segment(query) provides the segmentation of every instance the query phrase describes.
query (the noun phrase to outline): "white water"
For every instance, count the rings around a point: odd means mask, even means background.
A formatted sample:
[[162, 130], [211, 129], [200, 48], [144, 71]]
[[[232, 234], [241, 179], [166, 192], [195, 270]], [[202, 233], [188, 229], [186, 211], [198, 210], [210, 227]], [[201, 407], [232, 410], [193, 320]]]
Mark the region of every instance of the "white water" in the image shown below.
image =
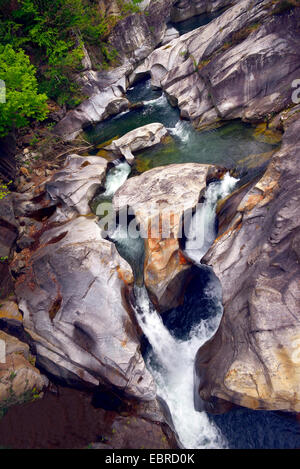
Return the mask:
[[185, 254], [198, 265], [200, 261], [214, 241], [216, 236], [215, 225], [215, 212], [217, 203], [220, 198], [223, 198], [230, 194], [238, 180], [230, 176], [227, 172], [222, 180], [209, 185], [205, 195], [205, 203], [199, 204], [193, 217], [190, 225], [186, 233], [186, 237]]
[[[193, 382], [194, 360], [199, 347], [211, 337], [218, 327], [222, 314], [222, 308], [220, 304], [218, 313], [209, 319], [200, 323], [191, 333], [188, 340], [182, 341], [175, 339], [164, 325], [159, 314], [155, 310], [150, 302], [145, 287], [135, 289], [137, 304], [137, 316], [140, 326], [147, 337], [152, 347], [152, 356], [147, 360], [147, 365], [156, 381], [159, 395], [166, 401], [171, 413], [176, 431], [183, 446], [188, 449], [219, 448], [226, 448], [226, 442], [218, 429], [209, 419], [205, 412], [198, 412], [194, 410]], [[212, 282], [208, 287], [212, 290], [212, 293], [215, 297], [217, 287]]]
[[106, 180], [105, 188], [105, 192], [100, 196], [106, 198], [112, 197], [119, 188], [124, 184], [128, 177], [131, 171], [130, 165], [125, 161], [112, 168], [108, 173]]

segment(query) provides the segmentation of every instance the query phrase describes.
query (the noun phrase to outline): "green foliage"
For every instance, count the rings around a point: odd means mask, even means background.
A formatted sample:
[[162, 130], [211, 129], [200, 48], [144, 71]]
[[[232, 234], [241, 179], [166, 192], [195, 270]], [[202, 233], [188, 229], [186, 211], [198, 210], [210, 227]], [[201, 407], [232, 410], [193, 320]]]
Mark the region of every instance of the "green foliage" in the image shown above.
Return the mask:
[[12, 181], [10, 181], [6, 184], [0, 180], [0, 200], [4, 199], [8, 194], [9, 196], [10, 191], [8, 186], [12, 184]]
[[46, 102], [47, 96], [38, 92], [38, 83], [35, 75], [36, 71], [34, 66], [30, 64], [29, 58], [22, 49], [16, 51], [9, 45], [4, 46], [0, 44], [0, 78], [5, 82], [6, 88], [6, 103], [0, 103], [0, 137], [7, 135], [11, 130], [23, 127], [28, 124], [30, 118], [41, 120], [45, 119], [48, 110]]
[[[120, 18], [114, 16], [106, 17], [99, 8], [98, 2], [90, 0], [0, 0], [0, 45], [11, 45], [14, 50], [21, 48], [30, 56], [32, 62], [38, 66], [39, 91], [42, 96], [46, 95], [54, 100], [60, 105], [66, 104], [69, 109], [78, 105], [85, 97], [81, 95], [79, 86], [74, 78], [74, 74], [82, 71], [83, 46], [92, 47], [98, 56], [99, 62], [104, 69], [116, 59], [117, 52], [110, 47], [107, 41], [110, 31], [119, 19], [131, 13], [139, 10], [138, 6], [142, 0], [133, 0], [129, 2], [118, 0], [119, 8], [121, 12]], [[45, 114], [41, 113], [41, 116], [34, 116], [38, 119]]]

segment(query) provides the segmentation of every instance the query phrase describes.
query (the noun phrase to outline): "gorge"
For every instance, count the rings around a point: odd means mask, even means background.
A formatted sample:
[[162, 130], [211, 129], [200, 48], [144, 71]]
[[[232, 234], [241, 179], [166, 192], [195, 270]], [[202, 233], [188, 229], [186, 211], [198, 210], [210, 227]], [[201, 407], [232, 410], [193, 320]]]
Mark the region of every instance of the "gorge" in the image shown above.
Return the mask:
[[99, 71], [88, 67], [80, 78], [87, 99], [69, 111], [53, 126], [52, 133], [69, 145], [78, 138], [89, 144], [79, 154], [69, 151], [60, 164], [36, 177], [21, 171], [17, 185], [0, 200], [0, 266], [1, 278], [0, 339], [6, 343], [6, 361], [0, 364], [0, 446], [15, 448], [80, 448], [111, 449], [298, 448], [300, 443], [299, 352], [299, 181], [297, 160], [300, 150], [300, 104], [292, 101], [292, 82], [300, 76], [300, 13], [298, 3], [262, 0], [220, 1], [151, 0], [142, 4], [143, 10], [119, 20], [109, 36], [119, 54], [120, 62], [114, 69]]

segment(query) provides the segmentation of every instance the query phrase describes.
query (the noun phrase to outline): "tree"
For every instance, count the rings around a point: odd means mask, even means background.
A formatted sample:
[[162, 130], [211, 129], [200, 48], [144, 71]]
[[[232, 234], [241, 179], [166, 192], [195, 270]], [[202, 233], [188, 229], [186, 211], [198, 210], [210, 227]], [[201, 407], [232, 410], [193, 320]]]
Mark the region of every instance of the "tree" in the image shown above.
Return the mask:
[[47, 95], [38, 93], [38, 85], [36, 77], [36, 70], [34, 66], [30, 64], [29, 58], [22, 49], [16, 51], [9, 45], [4, 46], [0, 44], [0, 79], [4, 81], [6, 88], [6, 102], [0, 104], [0, 137], [5, 136], [13, 130], [23, 127], [29, 124], [29, 119], [34, 119], [41, 121], [45, 119], [48, 113], [47, 100]]

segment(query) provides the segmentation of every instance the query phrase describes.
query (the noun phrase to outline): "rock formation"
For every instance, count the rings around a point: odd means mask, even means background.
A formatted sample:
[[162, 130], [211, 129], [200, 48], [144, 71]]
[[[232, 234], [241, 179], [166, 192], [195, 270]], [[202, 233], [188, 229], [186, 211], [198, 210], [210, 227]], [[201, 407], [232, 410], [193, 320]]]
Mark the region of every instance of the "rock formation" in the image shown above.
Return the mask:
[[[155, 397], [155, 388], [152, 378], [146, 369], [140, 350], [139, 339], [126, 304], [126, 293], [133, 281], [131, 268], [119, 255], [113, 243], [102, 238], [100, 228], [95, 217], [79, 216], [79, 214], [88, 215], [88, 202], [105, 176], [106, 161], [98, 157], [80, 157], [73, 155], [68, 158], [67, 167], [58, 172], [45, 185], [46, 193], [40, 195], [39, 200], [43, 198], [58, 206], [58, 213], [52, 213], [50, 218], [46, 216], [38, 225], [28, 226], [33, 242], [16, 257], [14, 263], [14, 270], [18, 277], [15, 288], [20, 308], [24, 316], [23, 320], [25, 329], [31, 336], [36, 347], [38, 363], [50, 373], [71, 384], [77, 383], [89, 386], [96, 386], [100, 383], [114, 387], [127, 396], [150, 400]], [[34, 201], [25, 203], [25, 217], [30, 218], [29, 208], [33, 209], [35, 205]]]
[[280, 15], [273, 15], [268, 1], [241, 0], [207, 25], [187, 33], [169, 44], [155, 50], [135, 71], [131, 78], [132, 82], [150, 72], [153, 86], [164, 88], [172, 104], [179, 106], [183, 118], [191, 119], [197, 128], [213, 126], [219, 120], [241, 118], [246, 121], [258, 121], [270, 113], [282, 111], [291, 101], [291, 83], [299, 74], [299, 50], [300, 38], [298, 24], [300, 14], [298, 9], [287, 10]]
[[300, 152], [300, 125], [299, 112], [291, 111], [281, 115], [280, 121], [284, 122], [285, 132], [281, 149], [275, 153], [265, 173], [261, 179], [241, 189], [227, 200], [222, 210], [221, 221], [222, 231], [205, 258], [205, 262], [212, 266], [223, 287], [224, 316], [216, 335], [199, 350], [196, 361], [196, 402], [200, 396], [208, 410], [222, 409], [222, 400], [255, 409], [300, 411], [300, 329], [299, 324], [300, 316], [299, 219], [299, 206], [300, 184], [296, 168]]
[[129, 164], [132, 164], [134, 160], [134, 156], [132, 153], [136, 152], [143, 149], [151, 147], [161, 142], [162, 140], [168, 133], [167, 129], [162, 124], [158, 123], [153, 123], [137, 128], [118, 139], [113, 141], [110, 145], [103, 147], [104, 149], [112, 152], [117, 156], [124, 156]]
[[144, 281], [153, 302], [160, 312], [177, 306], [182, 296], [185, 282], [191, 266], [190, 262], [186, 260], [182, 253], [179, 240], [182, 235], [182, 218], [185, 212], [194, 210], [204, 192], [208, 178], [218, 174], [219, 170], [213, 166], [193, 163], [175, 164], [150, 170], [137, 177], [130, 178], [116, 193], [113, 200], [114, 207], [117, 212], [129, 207], [133, 210], [142, 235], [145, 239], [145, 250]]
[[[39, 370], [30, 361], [35, 361], [30, 354], [28, 345], [0, 330], [0, 346], [1, 350], [0, 371], [0, 417], [10, 406], [30, 400], [34, 398], [34, 396], [38, 397], [39, 393], [48, 385], [48, 381], [46, 377], [40, 374]], [[1, 357], [4, 350], [4, 361]]]
[[67, 140], [72, 140], [88, 125], [99, 122], [128, 109], [129, 103], [124, 94], [128, 86], [128, 77], [134, 70], [138, 63], [147, 57], [164, 39], [172, 5], [173, 0], [158, 0], [149, 4], [144, 13], [130, 15], [117, 23], [110, 37], [110, 43], [113, 48], [118, 51], [119, 58], [122, 65], [111, 71], [107, 72], [103, 71], [99, 72], [88, 70], [80, 80], [82, 87], [82, 91], [89, 96], [79, 107], [68, 112], [55, 128], [55, 133]]

